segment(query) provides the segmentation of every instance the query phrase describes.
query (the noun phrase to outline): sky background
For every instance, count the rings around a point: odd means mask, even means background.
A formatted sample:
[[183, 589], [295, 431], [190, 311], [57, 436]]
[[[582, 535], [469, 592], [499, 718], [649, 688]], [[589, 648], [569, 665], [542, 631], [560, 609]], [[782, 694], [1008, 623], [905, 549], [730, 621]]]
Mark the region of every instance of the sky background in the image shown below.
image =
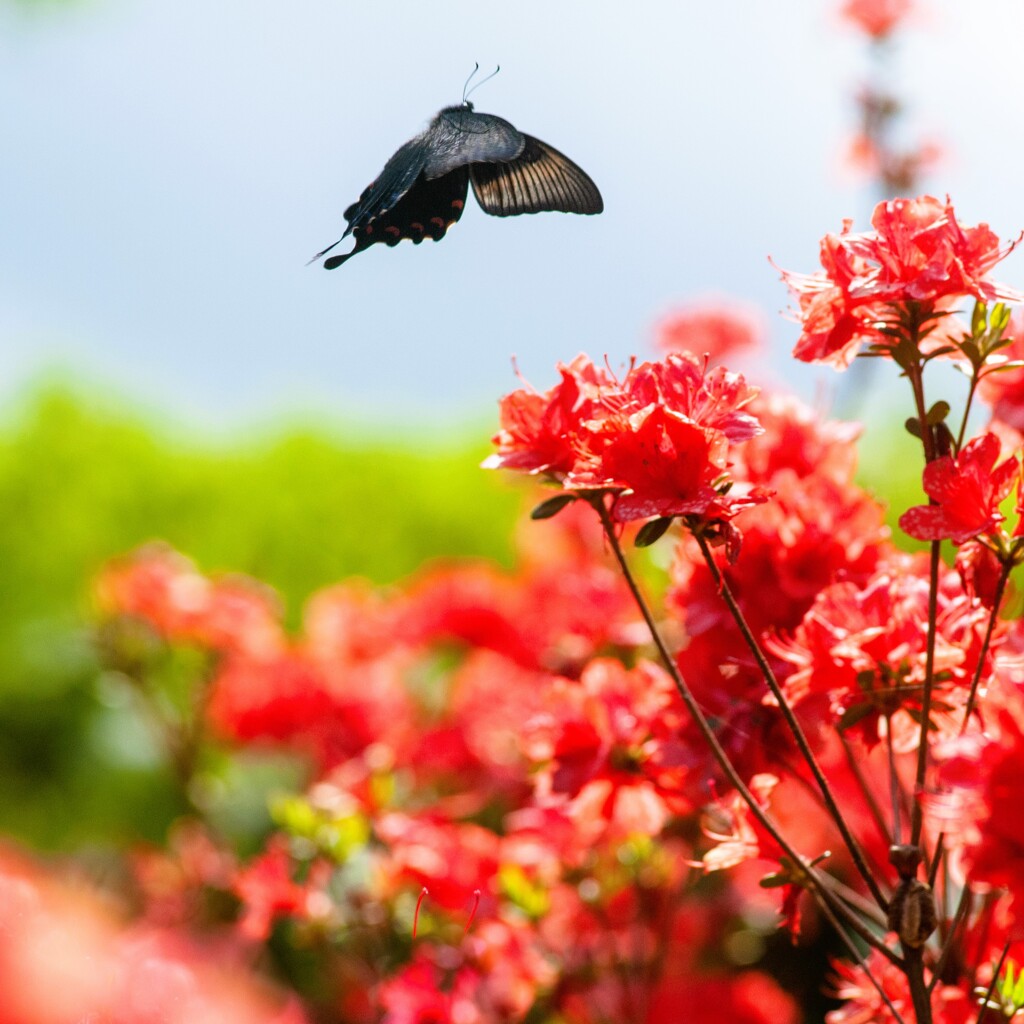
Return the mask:
[[[583, 350], [616, 361], [650, 353], [651, 326], [673, 307], [715, 293], [760, 307], [770, 328], [770, 373], [825, 404], [840, 380], [830, 371], [797, 367], [786, 358], [798, 331], [779, 315], [789, 300], [768, 257], [791, 269], [813, 271], [820, 237], [850, 215], [864, 227], [873, 201], [870, 187], [843, 168], [842, 153], [856, 121], [853, 96], [870, 68], [865, 37], [840, 22], [834, 0], [724, 0], [718, 3], [583, 0], [523, 0], [513, 7], [464, 2], [375, 4], [326, 1], [103, 0], [33, 9], [0, 1], [0, 393], [8, 399], [53, 369], [87, 380], [187, 428], [232, 430], [298, 413], [408, 432], [492, 416], [496, 398], [516, 386], [510, 359], [539, 387], [554, 382], [554, 364]], [[372, 248], [333, 273], [305, 263], [344, 229], [343, 213], [395, 149], [445, 105], [457, 102], [473, 62], [503, 70], [472, 97], [477, 106], [556, 146], [585, 168], [603, 192], [606, 210], [599, 218], [550, 214], [501, 220], [484, 215], [474, 202], [442, 243]], [[940, 142], [947, 154], [923, 189], [951, 196], [964, 223], [987, 220], [1004, 239], [1023, 229], [1024, 5], [1017, 0], [919, 0], [920, 13], [890, 48], [891, 83], [906, 100], [908, 134]], [[1024, 262], [1016, 252], [998, 276], [1021, 287]]]

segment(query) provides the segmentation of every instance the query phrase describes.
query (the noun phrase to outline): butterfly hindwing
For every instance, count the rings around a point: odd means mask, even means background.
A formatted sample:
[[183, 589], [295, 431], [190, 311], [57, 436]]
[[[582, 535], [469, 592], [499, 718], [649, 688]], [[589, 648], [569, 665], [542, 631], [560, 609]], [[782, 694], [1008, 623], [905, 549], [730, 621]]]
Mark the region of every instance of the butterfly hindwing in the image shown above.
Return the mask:
[[579, 166], [549, 145], [525, 134], [526, 144], [520, 157], [507, 162], [482, 162], [472, 164], [470, 171], [474, 192], [479, 203], [486, 213], [500, 217], [547, 211], [557, 211], [582, 214], [595, 214], [603, 211], [603, 200], [594, 182]]
[[431, 179], [422, 174], [392, 207], [363, 225], [351, 230], [357, 244], [350, 252], [327, 259], [323, 265], [328, 269], [335, 269], [355, 254], [378, 242], [393, 246], [405, 239], [410, 239], [417, 245], [427, 237], [439, 242], [450, 226], [459, 220], [465, 207], [468, 190], [468, 167], [461, 167], [442, 177]]

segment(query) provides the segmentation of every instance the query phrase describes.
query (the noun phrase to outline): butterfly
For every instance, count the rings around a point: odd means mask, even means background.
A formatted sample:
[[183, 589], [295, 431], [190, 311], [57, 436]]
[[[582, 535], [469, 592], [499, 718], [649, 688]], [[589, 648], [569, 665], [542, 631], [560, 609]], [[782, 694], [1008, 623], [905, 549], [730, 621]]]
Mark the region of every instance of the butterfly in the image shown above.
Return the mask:
[[393, 246], [407, 238], [418, 244], [428, 237], [439, 242], [463, 214], [470, 182], [479, 204], [487, 214], [502, 217], [546, 211], [593, 214], [603, 211], [603, 200], [594, 182], [580, 167], [553, 147], [516, 129], [509, 121], [495, 115], [475, 112], [472, 103], [465, 99], [462, 104], [441, 109], [424, 131], [400, 147], [377, 177], [343, 213], [348, 225], [342, 237], [308, 262], [319, 260], [352, 234], [356, 244], [350, 252], [328, 258], [323, 265], [331, 270], [377, 242]]

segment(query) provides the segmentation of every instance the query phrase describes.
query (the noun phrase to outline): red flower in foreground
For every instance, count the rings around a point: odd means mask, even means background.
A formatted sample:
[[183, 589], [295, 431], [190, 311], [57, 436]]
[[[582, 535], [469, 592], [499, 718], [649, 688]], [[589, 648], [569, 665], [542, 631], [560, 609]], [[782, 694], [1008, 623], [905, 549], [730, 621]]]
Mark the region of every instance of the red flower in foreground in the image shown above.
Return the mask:
[[987, 274], [1014, 246], [1001, 250], [997, 236], [984, 224], [962, 228], [951, 205], [928, 195], [914, 199], [895, 199], [877, 204], [873, 214], [871, 231], [855, 234], [848, 219], [838, 235], [828, 235], [820, 242], [822, 271], [808, 276], [783, 271], [783, 277], [798, 300], [802, 333], [793, 354], [802, 361], [827, 363], [845, 369], [863, 343], [889, 345], [892, 338], [878, 330], [880, 322], [892, 319], [894, 312], [916, 303], [923, 317], [950, 310], [961, 298], [1019, 301], [1024, 297], [1007, 287], [984, 280]]
[[876, 39], [880, 39], [890, 34], [912, 9], [912, 0], [847, 0], [841, 11], [842, 16], [852, 22], [869, 35]]
[[110, 916], [109, 901], [81, 886], [55, 878], [3, 851], [0, 862], [0, 1020], [22, 1024], [62, 1024], [66, 1022], [93, 1021], [114, 1024], [198, 1024], [215, 1021], [221, 1024], [304, 1024], [307, 1019], [295, 1000], [272, 987], [256, 973], [243, 967], [229, 944], [193, 939], [183, 931], [138, 924], [131, 927]]
[[501, 405], [502, 428], [493, 440], [499, 451], [483, 463], [489, 468], [508, 468], [545, 474], [568, 490], [615, 492], [618, 496], [612, 514], [621, 522], [653, 516], [698, 515], [710, 520], [727, 520], [749, 505], [766, 499], [760, 495], [724, 487], [731, 445], [749, 439], [761, 431], [756, 419], [743, 410], [758, 393], [739, 376], [718, 368], [712, 370], [691, 355], [674, 353], [661, 362], [631, 366], [621, 382], [580, 355], [569, 367], [561, 366], [562, 381], [543, 396], [524, 388], [504, 398]]
[[902, 529], [916, 539], [931, 541], [949, 539], [958, 545], [982, 534], [993, 532], [1005, 517], [999, 512], [999, 504], [1009, 493], [1019, 472], [1019, 466], [1015, 458], [1007, 459], [995, 468], [1001, 446], [995, 434], [987, 433], [968, 442], [957, 456], [946, 456], [932, 462], [925, 467], [923, 474], [923, 489], [938, 504], [915, 506], [901, 515], [899, 522]]

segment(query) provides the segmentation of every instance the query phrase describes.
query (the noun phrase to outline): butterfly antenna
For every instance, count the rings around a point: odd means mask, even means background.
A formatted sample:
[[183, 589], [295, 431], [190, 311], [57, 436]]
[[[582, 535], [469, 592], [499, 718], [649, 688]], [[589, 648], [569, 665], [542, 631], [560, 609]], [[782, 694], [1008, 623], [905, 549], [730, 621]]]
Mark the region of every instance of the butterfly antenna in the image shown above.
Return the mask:
[[470, 74], [465, 82], [462, 97], [462, 103], [465, 104], [467, 100], [467, 90], [471, 81], [478, 71], [479, 69], [479, 63], [475, 61], [474, 70]]
[[[479, 82], [467, 93], [464, 92], [464, 96], [463, 103], [467, 102], [469, 97], [482, 85], [497, 75], [500, 71], [500, 65], [496, 65], [496, 70], [487, 76]], [[467, 87], [470, 82], [467, 81]]]

